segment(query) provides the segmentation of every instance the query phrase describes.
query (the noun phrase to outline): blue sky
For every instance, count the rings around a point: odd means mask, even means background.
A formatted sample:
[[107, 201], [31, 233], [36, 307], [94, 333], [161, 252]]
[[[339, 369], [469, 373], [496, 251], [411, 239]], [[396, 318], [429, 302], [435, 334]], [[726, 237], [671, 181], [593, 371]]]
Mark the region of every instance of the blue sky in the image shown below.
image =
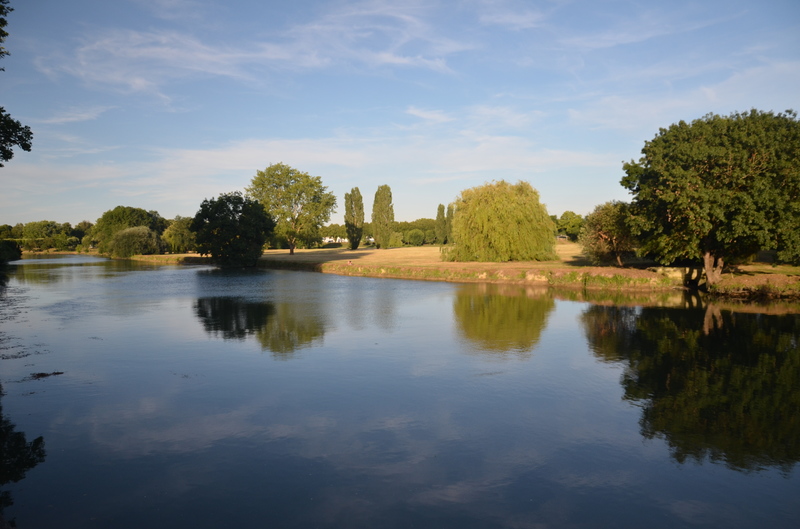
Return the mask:
[[531, 182], [552, 215], [571, 210], [585, 215], [603, 201], [630, 199], [620, 184], [622, 162], [638, 158], [645, 141], [674, 122], [736, 111], [800, 109], [800, 3], [795, 0], [617, 1], [394, 0], [390, 1], [109, 0], [12, 0], [5, 46], [12, 54], [0, 62], [0, 105], [35, 132], [32, 153], [19, 152], [1, 169], [0, 224], [46, 220], [61, 222], [93, 221], [118, 204], [156, 210], [166, 217], [194, 215], [203, 199], [246, 187], [257, 171], [279, 161], [320, 177], [341, 204], [331, 221], [342, 222], [344, 193], [357, 186], [364, 197], [368, 217], [377, 186], [391, 185], [397, 221], [435, 216], [438, 203], [451, 203], [461, 190], [495, 180]]

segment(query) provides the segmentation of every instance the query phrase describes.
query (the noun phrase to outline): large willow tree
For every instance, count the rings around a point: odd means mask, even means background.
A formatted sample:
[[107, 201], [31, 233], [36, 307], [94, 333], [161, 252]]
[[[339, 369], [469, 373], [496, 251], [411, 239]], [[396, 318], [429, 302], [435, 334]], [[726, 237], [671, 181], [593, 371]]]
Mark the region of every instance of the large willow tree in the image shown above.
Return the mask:
[[502, 180], [462, 191], [455, 204], [451, 235], [454, 246], [445, 249], [442, 255], [444, 260], [494, 262], [556, 259], [554, 234], [554, 225], [544, 205], [540, 203], [538, 193], [529, 183], [521, 181], [513, 185]]

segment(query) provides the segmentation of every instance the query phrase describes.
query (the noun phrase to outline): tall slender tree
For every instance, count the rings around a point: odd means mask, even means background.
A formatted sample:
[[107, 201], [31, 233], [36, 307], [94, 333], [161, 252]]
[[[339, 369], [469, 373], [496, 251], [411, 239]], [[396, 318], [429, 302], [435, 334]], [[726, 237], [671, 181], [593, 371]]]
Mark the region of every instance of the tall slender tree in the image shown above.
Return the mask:
[[384, 249], [389, 247], [394, 226], [394, 214], [391, 189], [388, 185], [380, 185], [376, 192], [373, 204], [372, 217], [372, 226], [374, 239], [378, 248]]
[[447, 243], [451, 243], [453, 239], [453, 222], [455, 207], [453, 203], [448, 204], [446, 212], [445, 223], [446, 228], [445, 231], [445, 238]]
[[445, 207], [443, 204], [439, 204], [437, 211], [437, 215], [435, 221], [435, 231], [436, 241], [440, 244], [445, 244], [447, 237], [447, 224], [445, 214]]
[[346, 231], [350, 249], [355, 251], [359, 246], [363, 235], [364, 215], [364, 209], [362, 196], [358, 187], [353, 187], [350, 193], [345, 193], [345, 214], [344, 218]]

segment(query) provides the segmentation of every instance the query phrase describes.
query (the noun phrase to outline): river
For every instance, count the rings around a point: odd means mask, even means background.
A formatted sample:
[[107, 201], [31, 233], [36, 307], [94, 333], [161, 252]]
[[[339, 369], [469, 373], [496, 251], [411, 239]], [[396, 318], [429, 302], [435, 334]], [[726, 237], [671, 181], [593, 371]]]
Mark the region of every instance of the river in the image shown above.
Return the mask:
[[800, 316], [745, 306], [740, 310], [690, 303], [671, 308], [661, 303], [591, 303], [518, 287], [360, 278], [287, 271], [223, 271], [203, 266], [154, 266], [82, 256], [29, 259], [10, 264], [0, 279], [0, 368], [3, 453], [0, 481], [2, 516], [22, 528], [301, 528], [410, 528], [755, 527], [796, 528], [800, 515]]

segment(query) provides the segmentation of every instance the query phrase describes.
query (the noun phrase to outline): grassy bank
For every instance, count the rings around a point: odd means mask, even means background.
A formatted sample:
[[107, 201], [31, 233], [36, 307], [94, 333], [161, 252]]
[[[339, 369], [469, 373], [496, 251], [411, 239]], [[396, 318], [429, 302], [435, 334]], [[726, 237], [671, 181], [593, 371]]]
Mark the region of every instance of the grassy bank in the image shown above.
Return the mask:
[[680, 276], [670, 275], [659, 271], [590, 266], [580, 254], [579, 247], [573, 243], [560, 243], [558, 248], [560, 260], [537, 262], [479, 263], [449, 262], [441, 261], [438, 247], [431, 246], [395, 248], [386, 250], [364, 249], [353, 251], [341, 249], [297, 250], [293, 256], [284, 250], [272, 250], [265, 252], [259, 262], [260, 266], [278, 269], [306, 270], [350, 276], [395, 278], [438, 281], [499, 283], [572, 287], [591, 289], [635, 289], [658, 290], [679, 288], [683, 285]]
[[[603, 291], [664, 291], [682, 289], [685, 269], [661, 267], [639, 268], [619, 268], [611, 266], [593, 266], [583, 257], [577, 243], [561, 242], [556, 246], [559, 260], [539, 262], [471, 263], [441, 261], [439, 248], [434, 246], [408, 247], [379, 250], [368, 248], [353, 251], [340, 248], [297, 250], [291, 256], [287, 250], [267, 250], [259, 260], [259, 266], [274, 269], [301, 270], [350, 276], [460, 282], [513, 284]], [[800, 267], [774, 266], [762, 262], [738, 267], [734, 272], [724, 274], [722, 281], [712, 289], [711, 296], [747, 299], [800, 299]], [[194, 254], [138, 256], [134, 259], [159, 264], [208, 264], [211, 260]]]

